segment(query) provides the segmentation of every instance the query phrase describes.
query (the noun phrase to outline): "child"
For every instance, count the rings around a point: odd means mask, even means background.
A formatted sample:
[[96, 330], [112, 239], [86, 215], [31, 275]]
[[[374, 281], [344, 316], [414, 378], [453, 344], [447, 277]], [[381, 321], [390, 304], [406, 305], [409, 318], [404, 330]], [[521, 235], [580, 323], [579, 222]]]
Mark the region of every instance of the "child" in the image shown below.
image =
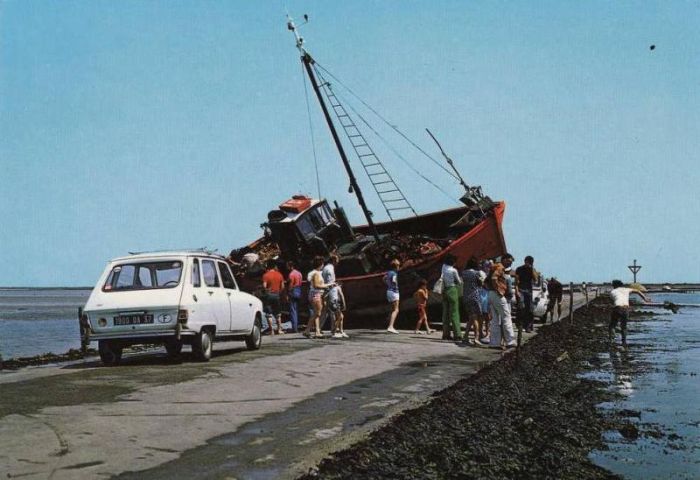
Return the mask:
[[429, 292], [427, 287], [428, 283], [424, 278], [420, 282], [420, 288], [414, 293], [414, 297], [417, 306], [418, 320], [415, 329], [416, 334], [420, 333], [421, 324], [425, 323], [428, 336], [432, 333], [427, 317], [426, 309]]

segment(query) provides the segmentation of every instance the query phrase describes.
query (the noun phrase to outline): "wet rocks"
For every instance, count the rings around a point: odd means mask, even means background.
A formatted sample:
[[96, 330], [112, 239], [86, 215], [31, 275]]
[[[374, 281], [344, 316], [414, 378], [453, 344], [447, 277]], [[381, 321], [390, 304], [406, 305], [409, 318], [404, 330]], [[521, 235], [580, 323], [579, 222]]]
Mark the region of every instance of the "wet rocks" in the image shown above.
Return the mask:
[[[475, 478], [499, 479], [508, 478], [619, 478], [589, 461], [588, 454], [593, 448], [604, 448], [600, 435], [612, 425], [595, 407], [599, 403], [612, 400], [615, 394], [604, 389], [602, 383], [580, 377], [583, 366], [606, 346], [607, 329], [591, 327], [609, 314], [609, 308], [601, 298], [585, 312], [577, 312], [575, 323], [561, 322], [543, 327], [539, 334], [525, 345], [519, 355], [507, 354], [499, 361], [437, 394], [430, 403], [402, 414], [358, 444], [323, 461], [314, 472], [302, 478], [352, 479]], [[631, 436], [636, 428], [621, 421], [618, 426]]]

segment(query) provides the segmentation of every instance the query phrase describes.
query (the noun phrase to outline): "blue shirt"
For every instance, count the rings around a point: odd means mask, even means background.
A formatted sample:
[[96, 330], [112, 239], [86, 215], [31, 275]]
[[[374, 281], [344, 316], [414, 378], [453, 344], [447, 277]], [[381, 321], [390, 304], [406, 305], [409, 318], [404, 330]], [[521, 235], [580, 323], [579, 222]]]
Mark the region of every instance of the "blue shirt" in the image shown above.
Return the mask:
[[388, 291], [399, 292], [397, 277], [398, 276], [397, 271], [393, 270], [389, 270], [386, 274], [384, 278]]

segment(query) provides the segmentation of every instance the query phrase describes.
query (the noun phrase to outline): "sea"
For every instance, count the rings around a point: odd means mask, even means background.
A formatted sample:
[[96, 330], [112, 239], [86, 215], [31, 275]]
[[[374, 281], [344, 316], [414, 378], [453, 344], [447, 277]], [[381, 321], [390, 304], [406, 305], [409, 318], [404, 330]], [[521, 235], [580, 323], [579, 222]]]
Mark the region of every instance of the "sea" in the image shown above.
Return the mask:
[[[592, 376], [604, 380], [621, 395], [619, 400], [598, 406], [601, 410], [612, 409], [636, 412], [629, 420], [637, 425], [640, 435], [634, 439], [626, 438], [616, 431], [605, 432], [606, 448], [592, 452], [589, 458], [597, 464], [629, 479], [679, 479], [700, 478], [700, 307], [681, 308], [676, 315], [665, 309], [643, 307], [652, 312], [650, 316], [630, 321], [627, 348], [615, 348], [601, 355], [602, 366]], [[77, 311], [87, 300], [91, 289], [0, 289], [0, 355], [5, 359], [38, 355], [46, 352], [61, 353], [80, 346]], [[700, 304], [700, 293], [685, 294], [652, 294], [654, 303]]]
[[[700, 307], [681, 308], [676, 314], [664, 309], [640, 307], [654, 313], [646, 318], [634, 318], [628, 325], [627, 348], [614, 347], [601, 355], [602, 367], [592, 376], [608, 383], [609, 387], [621, 395], [620, 399], [598, 407], [605, 413], [607, 409], [628, 412], [626, 420], [636, 427], [639, 435], [623, 435], [619, 430], [607, 431], [604, 436], [606, 448], [592, 452], [590, 457], [593, 462], [628, 479], [700, 479]], [[652, 294], [653, 303], [672, 302], [678, 304], [700, 304], [700, 293], [682, 294]]]
[[78, 308], [84, 306], [92, 289], [62, 289], [58, 288], [44, 289], [40, 288], [14, 289], [0, 288], [0, 355], [4, 359], [33, 356], [45, 353], [64, 353], [73, 348], [80, 348], [80, 337], [78, 319]]

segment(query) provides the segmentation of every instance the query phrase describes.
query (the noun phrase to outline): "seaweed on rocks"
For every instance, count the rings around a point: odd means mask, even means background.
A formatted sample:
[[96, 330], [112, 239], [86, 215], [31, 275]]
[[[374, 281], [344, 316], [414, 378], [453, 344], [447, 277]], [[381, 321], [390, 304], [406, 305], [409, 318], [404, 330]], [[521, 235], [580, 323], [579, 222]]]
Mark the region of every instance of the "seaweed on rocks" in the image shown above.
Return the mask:
[[[20, 357], [4, 359], [0, 355], [0, 371], [5, 370], [16, 370], [24, 367], [44, 365], [79, 360], [86, 359], [98, 356], [98, 351], [93, 348], [88, 348], [84, 353], [79, 349], [70, 348], [67, 352], [58, 354], [50, 352], [28, 357]], [[160, 347], [160, 345], [152, 344], [139, 344], [130, 346], [125, 349], [125, 353], [133, 353], [153, 350]]]
[[[608, 349], [606, 322], [601, 322], [609, 313], [608, 299], [596, 299], [587, 311], [577, 310], [574, 322], [564, 321], [542, 327], [537, 335], [524, 345], [519, 355], [511, 353], [469, 377], [436, 394], [429, 403], [398, 415], [363, 441], [326, 459], [302, 478], [355, 479], [423, 479], [462, 478], [498, 479], [509, 478], [603, 479], [619, 477], [591, 462], [587, 456], [592, 449], [603, 448], [602, 434], [611, 427], [611, 420], [595, 409], [597, 404], [614, 399], [616, 394], [606, 389], [601, 381], [581, 378], [580, 374], [597, 354]], [[616, 425], [631, 434], [632, 430], [615, 419]]]
[[13, 370], [29, 366], [35, 366], [82, 359], [91, 356], [97, 355], [96, 349], [89, 349], [84, 353], [78, 349], [69, 349], [67, 352], [60, 354], [51, 353], [51, 352], [29, 357], [23, 357], [11, 358], [4, 360], [0, 357], [0, 370]]

